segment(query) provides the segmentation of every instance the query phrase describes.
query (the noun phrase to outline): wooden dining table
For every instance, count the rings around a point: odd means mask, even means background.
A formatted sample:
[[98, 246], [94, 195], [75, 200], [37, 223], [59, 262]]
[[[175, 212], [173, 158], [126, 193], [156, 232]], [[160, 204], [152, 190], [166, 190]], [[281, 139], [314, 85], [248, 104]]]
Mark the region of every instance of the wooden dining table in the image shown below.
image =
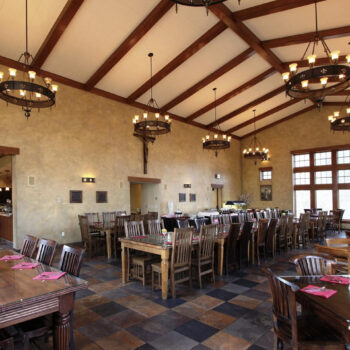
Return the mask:
[[[35, 268], [29, 270], [13, 269], [12, 266], [22, 262], [34, 262], [36, 261], [25, 257], [21, 260], [7, 261], [0, 261], [0, 328], [4, 328], [10, 326], [39, 317], [50, 314], [54, 314], [54, 350], [68, 350], [70, 341], [70, 312], [72, 311], [74, 303], [74, 293], [80, 290], [87, 288], [87, 282], [79, 278], [67, 274], [57, 280], [45, 281], [37, 280], [33, 280], [34, 277], [43, 272], [52, 271], [58, 271], [55, 268], [42, 264]], [[6, 255], [12, 255], [17, 253], [10, 250], [0, 250], [0, 258]]]
[[114, 221], [113, 224], [109, 223], [106, 225], [102, 222], [95, 222], [94, 224], [90, 225], [91, 230], [97, 231], [103, 234], [105, 234], [106, 238], [106, 242], [107, 258], [110, 259], [112, 258], [112, 239], [111, 239], [113, 227], [111, 226], [114, 225]]
[[[346, 349], [350, 350], [350, 288], [348, 285], [344, 285], [324, 282], [319, 279], [323, 276], [290, 276], [281, 278], [296, 285], [300, 288], [302, 288], [310, 284], [317, 286], [324, 286], [328, 289], [332, 289], [337, 291], [337, 293], [327, 299], [299, 291], [296, 292], [296, 299], [302, 306], [306, 310], [316, 315], [332, 327], [339, 331], [343, 338], [346, 344]], [[350, 275], [342, 275], [345, 277], [350, 278]]]

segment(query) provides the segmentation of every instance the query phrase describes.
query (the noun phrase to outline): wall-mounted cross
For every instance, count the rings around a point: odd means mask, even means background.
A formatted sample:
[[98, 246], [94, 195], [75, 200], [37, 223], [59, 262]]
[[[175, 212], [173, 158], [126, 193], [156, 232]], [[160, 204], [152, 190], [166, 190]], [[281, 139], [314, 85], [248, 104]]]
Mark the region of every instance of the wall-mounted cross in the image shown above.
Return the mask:
[[155, 137], [142, 135], [140, 134], [134, 133], [133, 135], [137, 137], [142, 141], [143, 145], [143, 156], [144, 170], [144, 174], [147, 174], [148, 156], [148, 143], [151, 142], [153, 143], [155, 141]]

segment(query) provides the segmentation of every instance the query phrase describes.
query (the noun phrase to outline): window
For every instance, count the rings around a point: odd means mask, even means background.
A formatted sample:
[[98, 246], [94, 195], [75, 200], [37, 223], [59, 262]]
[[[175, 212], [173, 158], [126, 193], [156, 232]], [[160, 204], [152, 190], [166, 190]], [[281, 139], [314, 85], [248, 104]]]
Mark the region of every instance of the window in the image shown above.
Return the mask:
[[294, 174], [294, 184], [297, 185], [306, 185], [310, 184], [310, 173], [308, 172], [299, 172]]
[[297, 190], [299, 191], [295, 191], [295, 206], [296, 216], [299, 217], [301, 213], [304, 213], [304, 209], [307, 209], [311, 207], [310, 202], [310, 191], [308, 190]]
[[273, 179], [272, 178], [272, 170], [266, 170], [260, 169], [260, 181], [269, 180]]
[[344, 184], [349, 183], [350, 183], [350, 170], [339, 170], [338, 173], [338, 183]]
[[331, 165], [332, 161], [332, 159], [331, 152], [322, 152], [320, 153], [315, 153], [314, 156], [314, 162], [315, 166]]
[[347, 190], [339, 190], [338, 194], [338, 198], [339, 206], [338, 204], [339, 209], [343, 209], [345, 210], [343, 218], [343, 220], [350, 220], [350, 189], [345, 189]]
[[303, 154], [299, 155], [294, 155], [293, 160], [293, 165], [295, 168], [300, 167], [306, 167], [310, 166], [310, 155], [308, 154]]
[[337, 151], [337, 164], [350, 164], [350, 150], [340, 150], [342, 151]]
[[332, 184], [332, 172], [330, 171], [319, 171], [315, 172], [315, 184]]
[[333, 191], [331, 190], [316, 190], [316, 208], [322, 208], [323, 211], [328, 211], [328, 212], [333, 209]]

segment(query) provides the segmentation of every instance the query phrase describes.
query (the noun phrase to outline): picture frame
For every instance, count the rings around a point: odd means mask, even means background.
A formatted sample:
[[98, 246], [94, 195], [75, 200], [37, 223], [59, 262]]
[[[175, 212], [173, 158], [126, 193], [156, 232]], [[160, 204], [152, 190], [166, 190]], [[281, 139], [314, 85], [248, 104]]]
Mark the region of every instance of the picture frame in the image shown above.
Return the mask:
[[79, 190], [70, 190], [70, 203], [83, 203], [83, 191]]
[[260, 188], [260, 200], [263, 201], [272, 201], [272, 185], [261, 185]]
[[96, 191], [96, 203], [108, 203], [108, 192], [106, 191]]
[[186, 202], [186, 193], [179, 193], [179, 202]]
[[196, 194], [192, 193], [191, 192], [189, 196], [190, 198], [190, 202], [196, 202]]

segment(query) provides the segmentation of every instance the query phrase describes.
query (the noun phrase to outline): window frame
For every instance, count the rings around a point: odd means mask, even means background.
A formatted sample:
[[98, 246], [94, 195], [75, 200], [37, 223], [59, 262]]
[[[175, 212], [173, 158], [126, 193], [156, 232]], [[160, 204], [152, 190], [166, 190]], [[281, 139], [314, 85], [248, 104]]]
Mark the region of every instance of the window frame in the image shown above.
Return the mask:
[[[272, 180], [272, 167], [261, 167], [263, 168], [259, 168], [259, 178], [260, 182], [271, 182]], [[263, 177], [263, 173], [265, 172], [270, 172], [271, 174], [271, 178], [267, 179], [264, 179]]]

